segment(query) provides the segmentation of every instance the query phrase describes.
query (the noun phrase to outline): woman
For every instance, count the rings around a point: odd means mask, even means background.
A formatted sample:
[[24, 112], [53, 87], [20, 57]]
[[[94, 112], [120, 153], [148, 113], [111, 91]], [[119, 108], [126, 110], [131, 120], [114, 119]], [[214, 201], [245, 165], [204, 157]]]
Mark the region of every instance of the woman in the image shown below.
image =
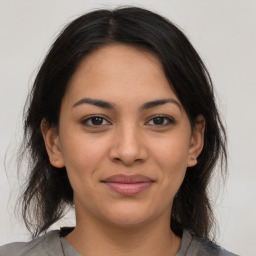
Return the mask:
[[[218, 158], [225, 163], [226, 157], [225, 142], [225, 132], [215, 105], [213, 90], [209, 74], [197, 53], [182, 32], [165, 18], [146, 10], [134, 7], [112, 10], [99, 10], [83, 15], [67, 26], [54, 43], [39, 71], [29, 98], [25, 123], [25, 149], [31, 153], [31, 168], [28, 182], [23, 197], [23, 218], [34, 239], [27, 243], [15, 243], [3, 246], [0, 251], [0, 255], [132, 255], [234, 255], [214, 244], [209, 235], [214, 221], [212, 210], [207, 193], [207, 187]], [[52, 224], [61, 218], [67, 205], [75, 206], [76, 226], [48, 232], [42, 236]]]

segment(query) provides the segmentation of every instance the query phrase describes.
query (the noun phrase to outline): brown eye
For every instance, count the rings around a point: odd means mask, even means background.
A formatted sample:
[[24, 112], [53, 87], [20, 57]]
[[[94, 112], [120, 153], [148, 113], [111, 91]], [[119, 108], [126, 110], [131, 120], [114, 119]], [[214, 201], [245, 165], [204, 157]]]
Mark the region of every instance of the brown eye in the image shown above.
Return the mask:
[[103, 117], [99, 116], [92, 116], [82, 121], [82, 124], [89, 127], [100, 127], [111, 124]]
[[163, 116], [157, 116], [153, 118], [148, 121], [148, 124], [152, 126], [165, 126], [171, 124], [175, 123], [174, 122], [174, 120], [169, 117]]
[[163, 117], [155, 117], [157, 118], [153, 118], [153, 123], [156, 125], [163, 125], [165, 121], [165, 118]]
[[92, 118], [91, 119], [91, 123], [94, 125], [102, 125], [102, 124], [104, 120], [103, 118], [99, 117], [94, 117]]

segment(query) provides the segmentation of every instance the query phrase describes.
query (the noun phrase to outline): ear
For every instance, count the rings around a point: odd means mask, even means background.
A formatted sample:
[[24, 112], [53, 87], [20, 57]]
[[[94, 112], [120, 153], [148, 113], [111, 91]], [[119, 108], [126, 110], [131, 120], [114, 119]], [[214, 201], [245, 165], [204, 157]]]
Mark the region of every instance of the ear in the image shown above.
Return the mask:
[[188, 162], [187, 166], [190, 167], [195, 166], [197, 163], [197, 158], [200, 154], [203, 148], [204, 144], [204, 136], [205, 126], [206, 122], [204, 117], [202, 115], [198, 115], [194, 123], [194, 127], [192, 133], [190, 141], [189, 151], [188, 158]]
[[62, 154], [61, 149], [57, 128], [53, 126], [50, 126], [48, 122], [44, 119], [41, 122], [41, 131], [44, 139], [45, 145], [49, 158], [51, 165], [57, 168], [61, 168], [65, 166]]

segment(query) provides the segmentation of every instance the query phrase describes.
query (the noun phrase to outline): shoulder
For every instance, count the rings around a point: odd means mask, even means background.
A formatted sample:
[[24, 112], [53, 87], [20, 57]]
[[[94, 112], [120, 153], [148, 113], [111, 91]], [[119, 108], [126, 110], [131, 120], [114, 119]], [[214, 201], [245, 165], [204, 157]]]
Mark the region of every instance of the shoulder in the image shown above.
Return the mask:
[[27, 243], [23, 242], [14, 242], [16, 243], [5, 244], [7, 245], [0, 246], [0, 256], [8, 255], [12, 256], [13, 255], [17, 255], [19, 251], [21, 251], [24, 246], [26, 246]]
[[187, 249], [187, 254], [184, 255], [207, 256], [239, 256], [228, 251], [211, 241], [207, 239], [201, 238], [196, 237], [193, 233], [188, 231], [189, 230], [184, 230], [183, 234], [182, 239], [187, 240], [181, 243], [187, 242], [185, 243], [189, 244], [189, 245]]
[[29, 242], [17, 242], [8, 244], [1, 246], [0, 247], [0, 256], [33, 256], [39, 255], [42, 256], [56, 255], [61, 256], [62, 254], [62, 250], [61, 243], [59, 237], [59, 230], [49, 231], [48, 233]]
[[198, 253], [200, 252], [201, 254], [199, 255], [207, 255], [211, 256], [215, 255], [222, 256], [239, 256], [237, 255], [232, 253], [226, 250], [220, 246], [207, 239], [205, 239], [194, 237], [194, 243], [197, 247]]

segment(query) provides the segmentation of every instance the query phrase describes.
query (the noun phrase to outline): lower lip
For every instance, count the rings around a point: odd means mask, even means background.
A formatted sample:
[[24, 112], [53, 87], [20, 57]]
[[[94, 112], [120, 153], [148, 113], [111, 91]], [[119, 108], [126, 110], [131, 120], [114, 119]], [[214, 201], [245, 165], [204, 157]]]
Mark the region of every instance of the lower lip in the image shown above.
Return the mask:
[[104, 183], [114, 191], [122, 195], [128, 196], [133, 195], [139, 194], [141, 192], [145, 190], [149, 187], [151, 186], [152, 182], [131, 183], [118, 183], [106, 182]]

